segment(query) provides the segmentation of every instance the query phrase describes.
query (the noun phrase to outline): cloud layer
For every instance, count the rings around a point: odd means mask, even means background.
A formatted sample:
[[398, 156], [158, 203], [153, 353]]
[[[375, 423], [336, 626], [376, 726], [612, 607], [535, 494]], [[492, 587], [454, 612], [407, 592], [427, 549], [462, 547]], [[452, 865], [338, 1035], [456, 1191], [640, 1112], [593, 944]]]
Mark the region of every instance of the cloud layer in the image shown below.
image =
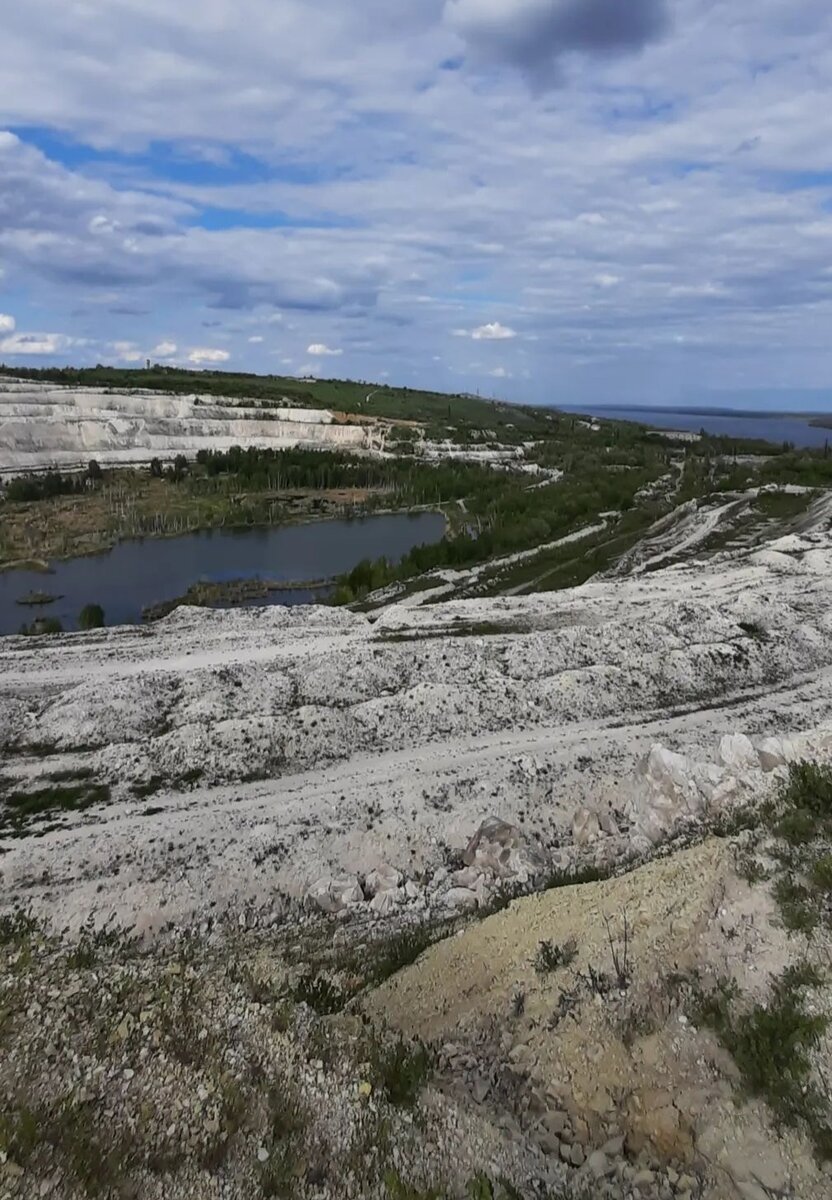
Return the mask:
[[0, 314], [0, 354], [8, 361], [167, 361], [298, 374], [320, 371], [464, 391], [477, 387], [538, 401], [671, 402], [701, 393], [825, 387], [829, 378], [828, 330], [832, 319], [832, 125], [826, 87], [832, 63], [832, 13], [822, 0], [791, 6], [769, 0], [491, 0], [319, 1], [313, 23], [302, 0], [179, 1], [89, 0], [82, 6], [31, 0], [5, 15], [0, 50]]
[[552, 82], [562, 57], [571, 52], [592, 55], [607, 55], [638, 50], [664, 33], [669, 22], [667, 0], [449, 0], [444, 11], [448, 24], [489, 60], [511, 64], [527, 72], [540, 83]]

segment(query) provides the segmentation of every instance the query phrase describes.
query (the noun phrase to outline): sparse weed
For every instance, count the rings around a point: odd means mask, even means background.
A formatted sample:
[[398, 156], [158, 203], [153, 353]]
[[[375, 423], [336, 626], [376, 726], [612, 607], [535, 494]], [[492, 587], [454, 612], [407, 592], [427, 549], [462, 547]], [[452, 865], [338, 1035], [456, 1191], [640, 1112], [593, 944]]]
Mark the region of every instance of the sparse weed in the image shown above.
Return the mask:
[[398, 1107], [412, 1107], [431, 1071], [431, 1058], [426, 1048], [420, 1042], [410, 1045], [401, 1039], [391, 1044], [375, 1044], [371, 1054], [371, 1068], [375, 1082], [392, 1104]]
[[550, 940], [540, 941], [534, 961], [535, 972], [541, 976], [551, 973], [563, 967], [568, 967], [577, 958], [577, 945], [575, 939], [568, 939], [563, 945], [559, 945]]
[[345, 1007], [349, 997], [338, 984], [324, 976], [305, 973], [299, 976], [291, 990], [291, 998], [296, 1003], [305, 1003], [319, 1015], [327, 1015], [339, 1012]]
[[732, 1056], [740, 1072], [743, 1090], [766, 1101], [780, 1125], [806, 1128], [820, 1158], [832, 1157], [828, 1099], [812, 1080], [812, 1068], [809, 1054], [829, 1024], [828, 1017], [807, 1013], [804, 992], [824, 982], [815, 968], [807, 964], [798, 964], [789, 968], [774, 981], [769, 1002], [741, 1011], [739, 990], [734, 982], [724, 982], [707, 995], [700, 993], [694, 999], [692, 1015], [697, 1023], [711, 1028]]
[[16, 909], [8, 913], [0, 914], [0, 946], [18, 946], [27, 941], [34, 933], [40, 929], [40, 923], [34, 916], [19, 909]]

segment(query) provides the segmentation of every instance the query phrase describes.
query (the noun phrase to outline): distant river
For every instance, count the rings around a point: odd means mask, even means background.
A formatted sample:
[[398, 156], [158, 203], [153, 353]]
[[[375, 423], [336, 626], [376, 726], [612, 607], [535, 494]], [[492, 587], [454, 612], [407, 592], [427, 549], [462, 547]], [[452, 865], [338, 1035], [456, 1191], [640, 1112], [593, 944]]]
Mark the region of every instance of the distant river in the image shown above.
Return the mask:
[[696, 432], [702, 429], [711, 434], [764, 440], [777, 444], [787, 441], [799, 447], [823, 447], [828, 438], [832, 444], [832, 430], [811, 426], [807, 417], [784, 414], [746, 415], [741, 413], [719, 414], [680, 409], [598, 407], [559, 405], [566, 411], [614, 420], [632, 421], [658, 429], [686, 430]]
[[[438, 512], [424, 512], [305, 523], [301, 525], [206, 531], [171, 538], [124, 541], [106, 554], [53, 562], [50, 573], [17, 570], [0, 572], [0, 634], [17, 633], [22, 625], [42, 616], [58, 617], [66, 630], [76, 628], [78, 612], [89, 602], [102, 605], [108, 625], [139, 622], [143, 608], [184, 594], [189, 586], [200, 581], [218, 582], [255, 578], [288, 583], [326, 579], [350, 570], [362, 560], [386, 557], [396, 562], [417, 544], [437, 542], [445, 532], [445, 518]], [[302, 604], [322, 598], [320, 592], [288, 590], [273, 592], [255, 604]], [[63, 596], [60, 600], [41, 606], [20, 606], [16, 600], [33, 591]]]

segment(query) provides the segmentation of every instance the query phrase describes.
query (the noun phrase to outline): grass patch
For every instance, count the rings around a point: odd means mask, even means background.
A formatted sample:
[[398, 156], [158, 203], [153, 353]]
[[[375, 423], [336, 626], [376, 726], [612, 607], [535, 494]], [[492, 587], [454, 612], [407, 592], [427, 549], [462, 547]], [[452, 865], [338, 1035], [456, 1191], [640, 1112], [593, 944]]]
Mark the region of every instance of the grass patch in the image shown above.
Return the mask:
[[759, 494], [755, 502], [755, 507], [767, 517], [785, 519], [803, 514], [808, 508], [814, 497], [814, 492], [796, 493], [778, 491], [774, 492], [763, 492]]
[[[362, 948], [363, 973], [366, 985], [377, 986], [395, 974], [414, 963], [426, 949], [450, 934], [450, 926], [439, 927], [426, 923], [409, 927]], [[356, 960], [354, 965], [361, 971], [361, 960]]]
[[376, 640], [389, 643], [408, 642], [446, 638], [486, 637], [491, 636], [526, 634], [534, 632], [528, 624], [519, 621], [503, 623], [484, 621], [450, 625], [439, 629], [429, 629], [421, 632], [391, 633], [380, 633]]
[[611, 867], [598, 867], [588, 864], [571, 870], [553, 869], [546, 878], [541, 890], [545, 891], [563, 887], [602, 881], [609, 879], [613, 872]]
[[131, 793], [138, 798], [147, 798], [157, 793], [165, 784], [165, 779], [159, 775], [153, 775], [147, 781], [132, 784], [130, 789]]
[[779, 842], [773, 853], [779, 864], [773, 886], [773, 895], [778, 904], [783, 924], [789, 931], [811, 935], [821, 923], [832, 924], [832, 768], [802, 761], [790, 767], [788, 776], [777, 797], [767, 802], [761, 809], [760, 818]]
[[69, 768], [52, 772], [48, 776], [49, 780], [57, 783], [73, 781], [82, 781], [91, 779], [95, 773], [93, 768], [85, 767], [78, 767], [74, 768]]
[[57, 812], [81, 812], [94, 805], [108, 803], [111, 798], [111, 787], [105, 783], [80, 782], [72, 785], [56, 785], [29, 791], [20, 790], [5, 794], [3, 808], [0, 812], [0, 826], [5, 823], [17, 829], [28, 821], [40, 816]]
[[319, 1015], [330, 1015], [342, 1011], [350, 997], [337, 983], [322, 975], [314, 975], [309, 972], [300, 975], [290, 991], [291, 999], [296, 1003], [304, 1003]]
[[0, 946], [19, 946], [27, 942], [31, 936], [41, 928], [37, 919], [21, 910], [17, 909], [9, 913], [0, 914]]
[[760, 642], [764, 642], [768, 641], [768, 634], [764, 627], [756, 622], [751, 622], [739, 621], [738, 625], [748, 637]]
[[291, 1081], [284, 1079], [270, 1083], [265, 1094], [266, 1129], [263, 1141], [269, 1157], [258, 1169], [258, 1178], [261, 1194], [265, 1197], [289, 1198], [296, 1196], [300, 1178], [306, 1171], [302, 1152], [303, 1138], [308, 1126], [310, 1117]]
[[392, 1105], [399, 1107], [413, 1107], [431, 1071], [431, 1058], [427, 1049], [420, 1042], [410, 1045], [402, 1039], [390, 1044], [374, 1046], [370, 1062], [373, 1081]]
[[788, 968], [774, 981], [769, 1002], [741, 1012], [738, 988], [725, 982], [711, 993], [697, 997], [692, 1015], [698, 1024], [711, 1028], [732, 1056], [740, 1072], [742, 1089], [748, 1095], [765, 1099], [778, 1125], [806, 1130], [819, 1158], [825, 1160], [832, 1158], [832, 1129], [829, 1124], [830, 1110], [827, 1098], [813, 1080], [810, 1053], [826, 1030], [829, 1018], [806, 1012], [805, 992], [823, 983], [822, 976], [807, 963]]

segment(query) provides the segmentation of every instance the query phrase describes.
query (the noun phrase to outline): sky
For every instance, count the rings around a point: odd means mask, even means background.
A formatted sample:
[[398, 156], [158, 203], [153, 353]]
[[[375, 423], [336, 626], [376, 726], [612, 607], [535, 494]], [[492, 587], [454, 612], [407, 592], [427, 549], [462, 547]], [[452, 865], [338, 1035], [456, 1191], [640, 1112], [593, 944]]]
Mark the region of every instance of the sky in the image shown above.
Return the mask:
[[832, 6], [825, 0], [315, 0], [28, 0], [4, 10], [0, 55], [0, 362], [21, 365], [166, 363], [280, 374], [346, 377], [551, 404], [720, 404], [832, 410]]

